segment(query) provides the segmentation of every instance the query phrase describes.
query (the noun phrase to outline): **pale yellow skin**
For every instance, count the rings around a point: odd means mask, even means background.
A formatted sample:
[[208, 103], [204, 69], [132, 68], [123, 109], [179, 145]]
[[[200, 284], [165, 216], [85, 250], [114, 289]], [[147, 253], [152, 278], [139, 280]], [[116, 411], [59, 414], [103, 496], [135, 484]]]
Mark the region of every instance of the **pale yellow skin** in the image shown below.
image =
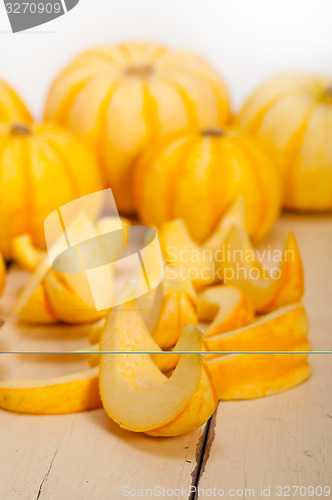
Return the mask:
[[212, 130], [173, 133], [152, 145], [138, 160], [134, 178], [134, 192], [137, 211], [144, 224], [160, 227], [167, 221], [178, 218], [183, 220], [192, 238], [201, 243], [210, 236], [229, 207], [240, 196], [244, 196], [245, 228], [255, 241], [262, 239], [275, 221], [279, 214], [282, 198], [280, 175], [275, 164], [273, 150], [263, 141], [244, 132], [224, 128]]
[[4, 260], [2, 255], [0, 251], [0, 296], [1, 296], [4, 290], [6, 281], [6, 269]]
[[0, 124], [0, 197], [1, 201], [0, 210], [0, 248], [6, 258], [12, 257], [12, 249], [11, 240], [16, 236], [27, 233], [31, 235], [34, 245], [40, 248], [45, 248], [44, 223], [46, 216], [55, 209], [71, 200], [101, 189], [102, 185], [98, 166], [92, 153], [78, 138], [54, 125], [32, 125], [28, 127], [21, 124]]
[[[203, 424], [211, 416], [217, 405], [217, 400], [210, 376], [205, 367], [200, 354], [182, 354], [173, 375], [168, 379], [155, 365], [148, 354], [103, 354], [100, 366], [100, 388], [103, 405], [109, 416], [125, 429], [137, 432], [144, 432], [156, 436], [174, 436], [189, 432]], [[152, 339], [138, 311], [127, 303], [112, 310], [103, 333], [100, 346], [101, 350], [120, 351], [148, 351]], [[186, 326], [176, 347], [179, 351], [198, 351], [202, 350], [201, 331], [194, 327]]]
[[280, 153], [280, 169], [283, 175], [285, 190], [284, 206], [290, 209], [309, 211], [332, 210], [332, 78], [327, 78], [306, 74], [295, 73], [276, 76], [259, 86], [248, 99], [241, 110], [239, 117], [240, 126], [252, 132], [272, 141]]
[[244, 197], [239, 197], [231, 205], [219, 221], [212, 235], [201, 245], [195, 242], [190, 235], [187, 227], [183, 219], [177, 219], [164, 223], [159, 232], [159, 239], [164, 257], [169, 266], [175, 266], [186, 269], [188, 277], [191, 278], [193, 284], [196, 290], [200, 290], [204, 288], [220, 281], [219, 274], [220, 263], [218, 260], [218, 251], [221, 249], [231, 227], [234, 225], [245, 228], [245, 214]]
[[62, 125], [79, 134], [94, 147], [98, 155], [107, 184], [112, 188], [118, 209], [124, 213], [132, 213], [134, 209], [130, 186], [133, 166], [137, 157], [150, 141], [171, 131], [192, 128], [196, 129], [225, 124], [230, 115], [227, 90], [222, 80], [204, 59], [192, 53], [168, 50], [164, 47], [150, 43], [125, 43], [117, 46], [103, 47], [92, 49], [79, 55], [58, 76], [51, 87], [46, 104], [45, 115], [46, 120]]
[[0, 123], [7, 123], [11, 121], [16, 121], [25, 123], [30, 124], [32, 121], [31, 115], [24, 104], [20, 98], [16, 93], [7, 83], [0, 79]]
[[[223, 400], [236, 399], [247, 399], [265, 396], [288, 389], [304, 381], [310, 374], [310, 368], [307, 354], [249, 354], [211, 354], [206, 356], [207, 365], [217, 390], [218, 398]], [[311, 349], [307, 339], [308, 331], [308, 322], [303, 304], [294, 304], [282, 308], [258, 319], [248, 326], [226, 333], [217, 335], [207, 340], [209, 351], [307, 351]]]
[[255, 258], [254, 249], [250, 240], [246, 232], [237, 226], [232, 226], [224, 243], [223, 261], [221, 270], [225, 284], [234, 285], [243, 288], [250, 298], [253, 304], [255, 311], [261, 313], [268, 312], [279, 307], [301, 300], [304, 293], [304, 274], [302, 260], [296, 240], [292, 232], [288, 233], [282, 253], [282, 259], [278, 267], [281, 274], [277, 277], [272, 277], [267, 269]]
[[89, 370], [55, 378], [42, 380], [34, 379], [17, 379], [0, 382], [0, 408], [15, 412], [29, 414], [49, 415], [71, 413], [83, 411], [101, 407], [101, 402], [99, 394], [98, 373], [98, 369], [94, 368]]

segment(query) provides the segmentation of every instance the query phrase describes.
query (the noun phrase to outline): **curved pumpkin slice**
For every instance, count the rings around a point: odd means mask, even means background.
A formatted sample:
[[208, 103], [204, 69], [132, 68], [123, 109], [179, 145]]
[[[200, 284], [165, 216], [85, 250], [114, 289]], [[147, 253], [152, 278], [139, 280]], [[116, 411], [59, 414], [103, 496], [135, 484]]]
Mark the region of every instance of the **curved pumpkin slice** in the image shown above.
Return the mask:
[[278, 354], [252, 354], [230, 355], [212, 359], [207, 364], [220, 400], [250, 399], [262, 397], [274, 394], [291, 388], [305, 381], [310, 375], [311, 371], [307, 359], [307, 354], [302, 354], [299, 352], [311, 350], [308, 342], [291, 349], [300, 353]]
[[[209, 350], [214, 351], [257, 351], [292, 350], [298, 345], [306, 342], [308, 333], [308, 321], [305, 309], [302, 303], [296, 303], [284, 307], [265, 315], [248, 325], [244, 327], [206, 339]], [[215, 355], [207, 355], [207, 360]]]
[[0, 382], [0, 407], [7, 410], [20, 413], [31, 414], [41, 414], [45, 415], [71, 413], [98, 408], [102, 406], [99, 394], [98, 377], [98, 368], [94, 368], [86, 371], [50, 379], [41, 380], [25, 379], [12, 380]]
[[2, 255], [0, 251], [0, 296], [1, 296], [5, 287], [6, 279], [6, 269], [4, 260]]
[[43, 281], [48, 301], [53, 312], [58, 320], [71, 324], [80, 324], [93, 322], [105, 317], [106, 311], [98, 311], [92, 308], [87, 304], [74, 292], [67, 285], [61, 278], [60, 275], [51, 270], [46, 276]]
[[[205, 369], [201, 354], [182, 354], [173, 375], [169, 379], [161, 373], [147, 354], [124, 352], [124, 354], [103, 354], [100, 366], [100, 388], [103, 405], [109, 416], [125, 429], [137, 432], [145, 432], [152, 435], [165, 436], [178, 435], [191, 431], [204, 423], [213, 413], [217, 404], [215, 392], [209, 374]], [[145, 351], [149, 343], [149, 334], [142, 321], [139, 328], [136, 321], [130, 321], [126, 312], [127, 304], [113, 309], [110, 313], [101, 341], [101, 350], [120, 351]], [[202, 333], [198, 328], [186, 326], [175, 349], [182, 351], [200, 351]]]
[[[176, 353], [164, 353], [157, 343], [152, 338], [148, 331], [142, 315], [137, 307], [137, 301], [132, 300], [133, 293], [133, 289], [129, 283], [128, 283], [121, 292], [121, 302], [126, 302], [124, 305], [122, 310], [121, 321], [126, 321], [139, 331], [144, 331], [144, 340], [145, 350], [156, 354], [150, 354], [152, 361], [163, 373], [174, 369], [179, 359], [180, 355]], [[105, 320], [103, 319], [91, 327], [91, 331], [89, 335], [89, 340], [91, 344], [99, 343], [105, 326]], [[99, 352], [90, 354], [89, 361], [90, 366], [96, 366], [100, 363], [101, 356]], [[127, 299], [127, 302], [122, 299], [124, 295]]]
[[187, 293], [179, 292], [169, 292], [164, 298], [161, 307], [157, 323], [152, 332], [152, 337], [157, 344], [163, 349], [167, 350], [176, 344], [184, 327], [188, 324], [197, 325], [198, 320], [197, 317], [196, 309]]
[[105, 318], [103, 318], [91, 325], [88, 337], [88, 340], [91, 345], [94, 345], [100, 342], [101, 333], [104, 327], [105, 323]]
[[[291, 354], [250, 353], [246, 354], [232, 354], [228, 355], [209, 354], [205, 356], [206, 362], [217, 390], [219, 399], [243, 399], [260, 397], [287, 389], [298, 384], [307, 378], [310, 372], [306, 354]], [[309, 350], [310, 346], [307, 340], [308, 328], [308, 322], [304, 307], [301, 303], [290, 305], [268, 314], [247, 326], [222, 335], [218, 335], [208, 340], [207, 343], [210, 350], [231, 351], [294, 351]]]
[[204, 248], [214, 251], [220, 250], [226, 238], [231, 227], [235, 225], [241, 228], [245, 229], [245, 202], [243, 196], [239, 196], [225, 213], [219, 222], [214, 232], [213, 233], [204, 244]]
[[248, 235], [244, 230], [234, 225], [229, 232], [224, 245], [222, 271], [223, 279], [224, 283], [238, 286], [244, 289], [252, 300], [255, 310], [261, 313], [269, 311], [292, 302], [296, 302], [300, 300], [304, 291], [304, 282], [302, 260], [293, 233], [289, 233], [282, 253], [283, 255], [279, 270], [279, 276], [275, 278], [270, 275], [266, 268], [265, 269], [255, 256], [255, 252]]
[[[78, 273], [62, 273], [52, 270], [48, 255], [40, 263], [22, 291], [14, 309], [22, 320], [32, 323], [41, 323], [63, 321], [70, 323], [82, 323], [94, 321], [106, 315], [107, 311], [98, 311], [92, 305], [92, 297], [89, 283], [84, 272]], [[97, 232], [93, 224], [81, 213], [69, 228], [73, 235], [82, 239], [96, 236]], [[114, 290], [114, 283], [112, 269], [108, 267], [107, 271], [96, 275], [94, 283], [95, 288], [102, 291], [107, 299], [113, 296]], [[55, 247], [60, 243], [56, 242]]]
[[206, 289], [200, 294], [198, 302], [198, 316], [200, 321], [210, 321], [211, 323], [205, 330], [205, 338], [207, 339], [221, 333], [227, 332], [248, 324], [254, 320], [254, 314], [253, 307], [249, 298], [243, 289], [226, 285], [220, 285]]
[[26, 270], [30, 272], [34, 272], [38, 266], [45, 257], [46, 253], [36, 248], [33, 243], [31, 235], [27, 234], [23, 234], [12, 239], [12, 254], [13, 258], [18, 264], [21, 268]]
[[20, 320], [28, 323], [45, 324], [50, 324], [57, 323], [58, 319], [51, 307], [46, 294], [44, 283], [40, 283], [38, 287], [31, 293], [27, 293], [27, 297], [25, 297], [26, 289], [24, 291], [15, 307]]
[[179, 219], [168, 222], [163, 225], [159, 234], [159, 238], [165, 260], [171, 266], [184, 267], [187, 271], [188, 275], [192, 280], [195, 287], [198, 290], [220, 281], [220, 276], [218, 272], [220, 265], [218, 258], [218, 254], [224, 242], [231, 227], [235, 224], [244, 227], [244, 201], [242, 197], [239, 197], [221, 219], [214, 232], [206, 242], [202, 245], [197, 244], [191, 237], [183, 220]]

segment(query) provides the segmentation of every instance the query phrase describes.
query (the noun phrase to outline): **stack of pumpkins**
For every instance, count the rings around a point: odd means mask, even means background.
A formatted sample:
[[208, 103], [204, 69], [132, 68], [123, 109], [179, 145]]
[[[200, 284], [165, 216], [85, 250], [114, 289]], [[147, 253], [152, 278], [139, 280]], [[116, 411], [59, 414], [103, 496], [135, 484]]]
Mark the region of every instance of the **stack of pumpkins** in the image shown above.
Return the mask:
[[28, 232], [38, 248], [45, 246], [43, 224], [46, 216], [57, 207], [73, 199], [108, 186], [112, 188], [119, 212], [126, 215], [137, 213], [143, 223], [159, 227], [168, 220], [182, 217], [195, 241], [202, 242], [210, 235], [228, 206], [241, 194], [245, 199], [246, 229], [254, 241], [262, 239], [277, 218], [282, 204], [289, 209], [311, 211], [332, 210], [332, 80], [297, 74], [274, 78], [257, 89], [244, 105], [237, 119], [231, 116], [227, 90], [223, 81], [205, 60], [191, 53], [170, 50], [155, 44], [129, 43], [116, 46], [93, 49], [80, 55], [57, 77], [50, 90], [45, 109], [45, 124], [34, 125], [26, 108], [14, 91], [1, 81], [0, 89], [0, 250], [6, 259], [12, 257], [12, 237]]

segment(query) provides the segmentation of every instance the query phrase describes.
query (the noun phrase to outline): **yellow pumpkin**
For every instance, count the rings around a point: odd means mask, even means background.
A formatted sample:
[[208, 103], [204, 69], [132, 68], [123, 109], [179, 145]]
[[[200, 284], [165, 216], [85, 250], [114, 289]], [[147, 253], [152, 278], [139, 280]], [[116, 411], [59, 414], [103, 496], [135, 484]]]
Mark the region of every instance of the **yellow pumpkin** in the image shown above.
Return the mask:
[[30, 124], [32, 121], [30, 114], [26, 107], [20, 98], [16, 93], [7, 83], [0, 79], [0, 122], [5, 123], [15, 120]]
[[195, 54], [178, 51], [171, 51], [162, 46], [146, 43], [125, 43], [114, 47], [103, 47], [90, 50], [80, 55], [58, 76], [50, 90], [46, 105], [45, 118], [68, 128], [84, 137], [95, 149], [99, 157], [106, 182], [113, 190], [118, 209], [123, 213], [133, 213], [134, 207], [130, 186], [133, 162], [148, 142], [165, 133], [190, 127], [208, 127], [222, 125], [229, 119], [230, 115], [227, 92], [224, 83], [204, 59]]
[[285, 188], [284, 206], [288, 209], [308, 211], [319, 211], [332, 209], [332, 78], [326, 78], [304, 74], [287, 74], [274, 77], [256, 89], [244, 105], [240, 113], [239, 120], [240, 126], [250, 131], [272, 140], [280, 152], [280, 166], [283, 176]]
[[150, 148], [137, 162], [134, 181], [134, 189], [137, 211], [144, 223], [159, 227], [168, 220], [179, 218], [183, 219], [192, 237], [199, 242], [204, 241], [212, 232], [230, 204], [239, 196], [244, 196], [245, 212], [245, 227], [254, 240], [260, 240], [267, 232], [279, 214], [281, 199], [281, 184], [279, 174], [271, 158], [273, 152], [259, 139], [232, 129], [212, 129], [199, 132], [180, 132], [171, 134]]
[[6, 269], [4, 260], [2, 255], [0, 251], [0, 297], [2, 294], [5, 286], [6, 280]]
[[46, 125], [27, 126], [19, 123], [0, 124], [0, 249], [6, 258], [10, 258], [12, 254], [11, 241], [17, 235], [27, 233], [31, 235], [35, 246], [45, 248], [44, 229], [44, 220], [51, 211], [71, 200], [98, 190], [102, 188], [99, 169], [96, 161], [91, 151], [78, 139], [68, 132], [63, 130], [56, 126]]

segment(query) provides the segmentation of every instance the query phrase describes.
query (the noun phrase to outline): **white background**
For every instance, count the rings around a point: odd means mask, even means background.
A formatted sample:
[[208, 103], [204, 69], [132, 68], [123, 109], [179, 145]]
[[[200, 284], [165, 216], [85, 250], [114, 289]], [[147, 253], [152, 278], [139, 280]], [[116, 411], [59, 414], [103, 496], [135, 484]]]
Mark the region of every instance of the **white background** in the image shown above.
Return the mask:
[[3, 1], [0, 0], [0, 76], [10, 82], [20, 93], [38, 120], [41, 116], [47, 88], [55, 75], [77, 52], [94, 45], [130, 40], [148, 40], [160, 42], [170, 46], [195, 50], [206, 56], [222, 74], [229, 86], [233, 104], [236, 109], [252, 89], [267, 77], [280, 71], [303, 70], [332, 76], [332, 0], [83, 0], [69, 13], [47, 24], [22, 33], [12, 34]]

